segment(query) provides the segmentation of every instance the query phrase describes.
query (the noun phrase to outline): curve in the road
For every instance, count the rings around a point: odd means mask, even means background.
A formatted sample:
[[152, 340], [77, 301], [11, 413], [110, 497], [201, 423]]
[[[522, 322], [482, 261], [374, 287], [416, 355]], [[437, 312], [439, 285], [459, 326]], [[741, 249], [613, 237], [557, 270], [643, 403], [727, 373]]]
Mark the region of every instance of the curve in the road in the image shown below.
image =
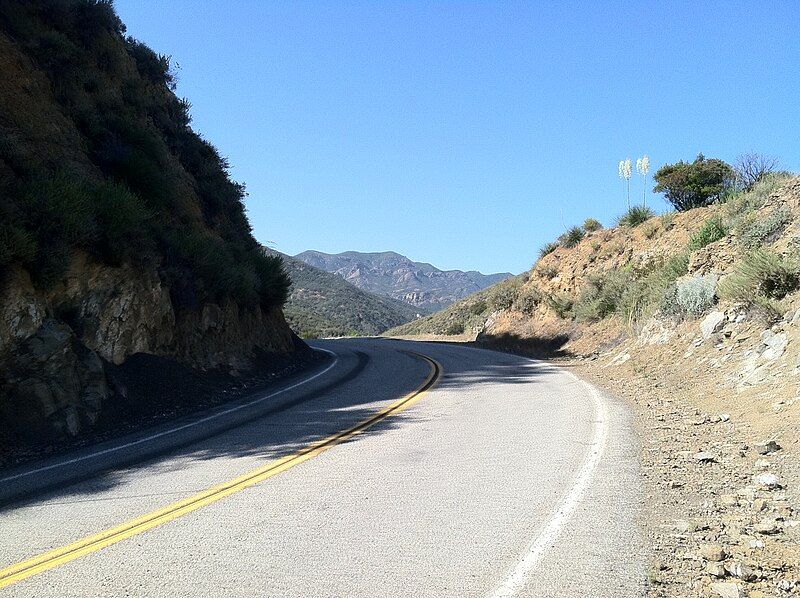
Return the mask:
[[443, 368], [435, 359], [419, 353], [403, 351], [429, 362], [430, 372], [421, 386], [354, 426], [308, 446], [295, 453], [268, 463], [246, 474], [213, 487], [168, 506], [104, 531], [15, 564], [0, 570], [0, 589], [22, 580], [59, 566], [171, 521], [259, 483], [300, 464], [357, 435], [390, 416], [409, 408], [425, 396], [437, 383], [442, 376]]

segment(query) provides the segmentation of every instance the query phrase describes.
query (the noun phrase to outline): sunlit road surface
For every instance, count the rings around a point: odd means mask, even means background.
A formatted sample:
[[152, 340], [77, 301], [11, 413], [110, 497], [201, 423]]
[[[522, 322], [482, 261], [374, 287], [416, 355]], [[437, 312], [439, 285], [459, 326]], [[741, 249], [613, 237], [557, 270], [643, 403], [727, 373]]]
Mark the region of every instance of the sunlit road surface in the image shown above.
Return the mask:
[[[0, 565], [6, 573], [21, 565], [24, 574], [0, 593], [23, 596], [639, 596], [644, 593], [646, 552], [637, 528], [641, 496], [635, 438], [626, 408], [569, 374], [543, 362], [456, 345], [365, 339], [318, 342], [316, 346], [335, 352], [338, 361], [325, 374], [287, 392], [305, 400], [288, 409], [154, 459], [12, 505], [0, 511]], [[47, 553], [55, 550], [60, 559], [47, 561]], [[154, 521], [145, 529], [136, 527], [141, 520]]]

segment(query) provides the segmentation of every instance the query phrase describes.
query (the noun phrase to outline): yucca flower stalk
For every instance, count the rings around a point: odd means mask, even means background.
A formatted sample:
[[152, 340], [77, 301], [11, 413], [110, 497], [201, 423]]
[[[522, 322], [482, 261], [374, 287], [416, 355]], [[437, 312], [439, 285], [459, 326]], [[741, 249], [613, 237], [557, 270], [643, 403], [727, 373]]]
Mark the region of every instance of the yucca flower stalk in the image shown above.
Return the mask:
[[646, 206], [646, 196], [647, 176], [649, 172], [650, 168], [650, 158], [645, 154], [642, 158], [638, 158], [636, 164], [636, 169], [637, 173], [641, 174], [643, 178], [643, 205]]
[[624, 179], [626, 181], [627, 189], [627, 206], [630, 210], [630, 180], [632, 176], [632, 160], [629, 158], [626, 159], [621, 161], [620, 160], [618, 169], [620, 178]]

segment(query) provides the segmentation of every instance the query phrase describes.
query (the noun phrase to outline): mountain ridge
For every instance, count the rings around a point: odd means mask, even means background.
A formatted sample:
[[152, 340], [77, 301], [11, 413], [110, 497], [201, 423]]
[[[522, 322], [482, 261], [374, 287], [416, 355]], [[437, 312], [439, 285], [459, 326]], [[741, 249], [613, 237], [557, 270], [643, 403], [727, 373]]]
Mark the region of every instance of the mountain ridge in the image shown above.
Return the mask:
[[291, 328], [301, 337], [308, 338], [343, 336], [370, 336], [379, 334], [392, 327], [403, 324], [428, 313], [393, 298], [374, 294], [358, 288], [336, 275], [315, 267], [293, 257], [268, 249], [269, 254], [280, 257], [291, 280], [290, 295], [284, 306], [284, 315]]
[[357, 287], [372, 293], [389, 297], [428, 311], [441, 309], [461, 299], [510, 277], [511, 273], [484, 274], [475, 270], [442, 270], [426, 262], [417, 262], [395, 251], [369, 252], [348, 251], [335, 254], [331, 254], [315, 250], [308, 250], [293, 256], [305, 263], [338, 276]]

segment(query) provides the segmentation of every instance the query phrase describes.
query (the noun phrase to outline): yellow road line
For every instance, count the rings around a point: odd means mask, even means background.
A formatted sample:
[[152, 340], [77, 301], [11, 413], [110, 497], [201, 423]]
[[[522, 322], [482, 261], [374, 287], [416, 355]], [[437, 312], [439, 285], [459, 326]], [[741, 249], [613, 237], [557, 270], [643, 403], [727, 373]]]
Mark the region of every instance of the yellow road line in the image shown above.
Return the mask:
[[56, 549], [44, 553], [0, 570], [0, 588], [6, 587], [17, 582], [104, 548], [163, 524], [250, 487], [308, 460], [362, 432], [380, 421], [413, 405], [435, 386], [442, 374], [442, 367], [437, 361], [424, 355], [414, 354], [430, 363], [431, 369], [424, 383], [417, 389], [353, 427], [304, 448], [296, 453], [268, 463], [248, 473], [130, 521]]

